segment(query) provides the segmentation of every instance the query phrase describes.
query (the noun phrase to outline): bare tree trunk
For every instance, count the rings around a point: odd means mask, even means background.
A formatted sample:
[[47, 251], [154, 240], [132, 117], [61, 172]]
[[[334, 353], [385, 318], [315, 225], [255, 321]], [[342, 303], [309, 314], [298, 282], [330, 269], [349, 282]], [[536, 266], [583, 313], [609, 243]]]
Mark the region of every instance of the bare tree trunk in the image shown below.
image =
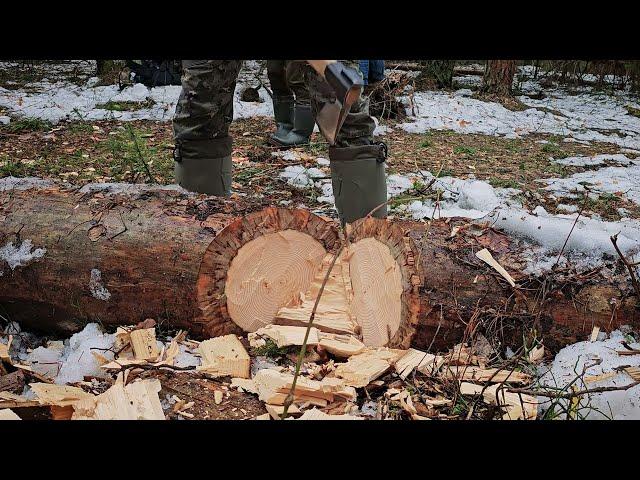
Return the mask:
[[516, 60], [488, 60], [483, 81], [482, 91], [489, 94], [497, 95], [503, 97], [512, 95], [512, 88], [514, 76], [516, 72]]

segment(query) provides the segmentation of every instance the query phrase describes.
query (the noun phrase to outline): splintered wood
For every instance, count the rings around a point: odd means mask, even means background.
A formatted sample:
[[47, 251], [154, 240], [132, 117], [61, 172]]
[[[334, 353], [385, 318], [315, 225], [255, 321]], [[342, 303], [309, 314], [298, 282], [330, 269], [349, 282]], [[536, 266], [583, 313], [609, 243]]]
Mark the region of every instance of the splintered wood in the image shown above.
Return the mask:
[[516, 286], [514, 279], [511, 276], [493, 257], [487, 248], [481, 250], [476, 253], [476, 257], [480, 259], [489, 265], [497, 271], [512, 287]]
[[212, 375], [238, 377], [247, 379], [250, 378], [250, 358], [243, 345], [235, 335], [230, 334], [225, 336], [213, 338], [200, 343], [198, 350], [202, 358], [202, 364], [196, 369]]
[[296, 420], [363, 420], [365, 418], [347, 414], [330, 415], [316, 408], [311, 409], [307, 410]]
[[505, 382], [526, 384], [531, 382], [532, 379], [530, 375], [518, 371], [506, 369], [486, 368], [470, 365], [462, 366], [449, 366], [445, 367], [443, 375], [446, 378], [480, 382], [502, 383]]
[[158, 395], [161, 389], [161, 385], [159, 379], [146, 379], [125, 385], [120, 375], [117, 382], [103, 394], [91, 398], [87, 398], [74, 403], [74, 412], [72, 416], [72, 420], [165, 420], [164, 413]]
[[444, 362], [442, 357], [431, 354], [414, 349], [409, 349], [395, 364], [395, 370], [403, 381], [414, 369], [426, 375], [433, 375], [438, 371]]
[[155, 331], [155, 328], [149, 328], [145, 329], [137, 329], [130, 332], [130, 340], [136, 360], [155, 360], [159, 356], [160, 352], [157, 346]]
[[[294, 403], [301, 405], [307, 404], [325, 407], [336, 398], [347, 400], [355, 400], [357, 396], [355, 389], [346, 385], [342, 380], [335, 378], [324, 378], [321, 382], [303, 377], [298, 377], [294, 394]], [[260, 400], [272, 405], [283, 405], [290, 390], [293, 382], [293, 374], [285, 373], [270, 369], [264, 369], [259, 371], [253, 379]]]
[[250, 241], [240, 248], [228, 271], [225, 287], [226, 302], [229, 314], [235, 323], [247, 332], [253, 332], [271, 323], [281, 307], [300, 304], [301, 292], [306, 292], [318, 271], [326, 252], [325, 248], [310, 235], [294, 230], [285, 230], [277, 232], [265, 234]]
[[367, 350], [355, 356], [351, 356], [347, 362], [338, 365], [335, 371], [336, 377], [342, 378], [345, 384], [354, 387], [359, 388], [364, 387], [388, 371], [397, 360], [406, 353], [404, 350], [400, 350], [384, 348], [374, 350]]
[[487, 387], [466, 382], [462, 382], [460, 386], [460, 392], [464, 395], [477, 395], [482, 394], [482, 398], [487, 404], [499, 406], [505, 412], [502, 418], [505, 420], [535, 420], [537, 416], [537, 412], [538, 402], [537, 398], [530, 395], [510, 392], [500, 383]]
[[21, 420], [21, 419], [16, 413], [9, 409], [0, 409], [0, 420]]
[[[256, 332], [249, 334], [250, 343], [255, 337], [267, 337], [274, 341], [279, 348], [294, 345], [302, 345], [306, 332], [307, 328], [303, 327], [276, 325], [272, 324], [257, 330]], [[310, 327], [309, 336], [307, 340], [307, 345], [315, 345], [319, 343], [318, 330], [314, 327]], [[254, 347], [254, 342], [250, 344]]]
[[[344, 260], [344, 253], [336, 262], [331, 270], [318, 305], [313, 323], [315, 327], [324, 332], [356, 334], [357, 325], [351, 311], [350, 306], [352, 296], [351, 289], [351, 282], [348, 262]], [[312, 310], [327, 272], [333, 259], [333, 254], [326, 254], [323, 259], [321, 267], [314, 277], [308, 291], [300, 292], [298, 301], [291, 302], [278, 311], [273, 322], [281, 325], [306, 326], [310, 318]]]

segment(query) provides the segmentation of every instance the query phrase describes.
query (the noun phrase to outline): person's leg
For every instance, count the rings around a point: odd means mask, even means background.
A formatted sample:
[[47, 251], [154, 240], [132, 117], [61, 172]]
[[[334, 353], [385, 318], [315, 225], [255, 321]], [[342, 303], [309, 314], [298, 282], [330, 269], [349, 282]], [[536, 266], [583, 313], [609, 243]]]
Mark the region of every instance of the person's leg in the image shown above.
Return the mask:
[[369, 60], [359, 60], [359, 68], [363, 76], [364, 85], [367, 86], [369, 82]]
[[233, 100], [236, 81], [242, 62], [238, 60], [183, 60], [182, 90], [178, 102], [173, 122], [175, 145], [174, 153], [176, 182], [187, 190], [222, 196], [230, 195], [232, 172], [231, 152], [232, 148], [232, 139], [229, 135], [229, 126], [233, 118]]
[[287, 83], [295, 95], [295, 103], [293, 121], [293, 128], [286, 137], [279, 142], [283, 146], [291, 146], [307, 144], [313, 131], [315, 120], [311, 108], [309, 90], [305, 84], [304, 75], [304, 70], [306, 62], [298, 60], [287, 61], [286, 72], [286, 77]]
[[272, 99], [273, 103], [274, 115], [277, 126], [277, 131], [270, 137], [277, 143], [281, 142], [293, 128], [294, 102], [294, 98], [293, 93], [287, 82], [286, 73], [286, 60], [267, 60], [267, 72], [273, 95]]
[[[369, 113], [368, 98], [361, 95], [351, 108], [338, 135], [334, 146], [329, 147], [329, 154], [333, 189], [336, 205], [341, 221], [349, 223], [363, 217], [387, 201], [387, 193], [384, 166], [387, 150], [384, 143], [373, 144], [373, 133], [376, 125]], [[326, 81], [309, 66], [305, 70], [305, 79], [310, 91], [312, 108], [315, 114], [325, 103], [335, 101], [335, 94]], [[376, 210], [372, 216], [380, 218], [386, 217], [387, 209], [385, 205]], [[342, 61], [348, 66], [358, 69], [358, 61]]]

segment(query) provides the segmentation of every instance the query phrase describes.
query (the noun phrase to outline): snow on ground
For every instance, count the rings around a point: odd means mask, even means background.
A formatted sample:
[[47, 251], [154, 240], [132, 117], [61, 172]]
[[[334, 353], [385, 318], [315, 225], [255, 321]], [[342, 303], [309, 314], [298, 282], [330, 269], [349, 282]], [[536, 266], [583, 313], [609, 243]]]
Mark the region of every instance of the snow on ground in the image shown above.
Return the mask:
[[576, 198], [582, 195], [587, 187], [592, 192], [591, 196], [597, 197], [599, 193], [608, 193], [620, 195], [635, 203], [640, 204], [640, 161], [632, 161], [628, 167], [608, 167], [600, 169], [576, 173], [566, 178], [560, 178], [537, 180], [548, 185], [544, 188], [558, 196]]
[[546, 98], [539, 101], [523, 95], [517, 98], [531, 108], [521, 111], [510, 111], [498, 103], [469, 98], [470, 90], [464, 89], [452, 93], [431, 91], [419, 92], [401, 98], [407, 105], [408, 121], [398, 125], [409, 133], [423, 133], [429, 130], [452, 130], [459, 133], [472, 133], [516, 138], [533, 133], [545, 133], [559, 135], [581, 141], [611, 142], [625, 148], [640, 149], [640, 119], [629, 114], [625, 106], [640, 108], [636, 100], [627, 94], [604, 95], [589, 91], [576, 95], [570, 95], [564, 89], [545, 90]]
[[[586, 370], [586, 375], [591, 377], [604, 374], [613, 374], [604, 379], [586, 382], [579, 379], [574, 385], [579, 390], [601, 387], [623, 386], [633, 383], [633, 379], [626, 373], [615, 371], [620, 366], [640, 366], [640, 355], [621, 356], [616, 352], [624, 350], [621, 341], [628, 340], [632, 348], [640, 348], [640, 343], [635, 343], [620, 330], [614, 330], [605, 340], [592, 342], [586, 341], [573, 344], [564, 348], [557, 354], [550, 367], [541, 367], [546, 371], [539, 380], [540, 385], [549, 388], [564, 388], [581, 374], [585, 365], [593, 365]], [[613, 391], [583, 396], [580, 402], [579, 412], [586, 419], [640, 419], [640, 384], [625, 391]], [[541, 408], [545, 410], [550, 407], [549, 398], [539, 397]]]
[[[0, 265], [5, 262], [7, 263], [11, 270], [15, 270], [15, 268], [27, 265], [34, 260], [42, 257], [46, 254], [46, 249], [40, 248], [33, 249], [33, 245], [31, 239], [25, 239], [19, 245], [15, 245], [12, 241], [0, 248]], [[1, 270], [0, 275], [2, 275]]]
[[554, 159], [553, 161], [558, 164], [569, 166], [584, 167], [605, 165], [608, 161], [622, 165], [628, 165], [634, 162], [624, 154], [620, 154], [602, 154], [589, 157], [590, 156], [584, 156], [568, 157], [560, 159]]
[[[27, 117], [36, 117], [56, 123], [62, 119], [77, 120], [151, 120], [168, 121], [172, 119], [181, 88], [180, 86], [168, 86], [149, 88], [141, 84], [130, 85], [120, 91], [118, 85], [95, 86], [99, 78], [91, 76], [83, 86], [67, 81], [58, 81], [49, 79], [27, 84], [17, 89], [7, 89], [0, 87], [0, 107], [4, 107], [11, 115]], [[261, 102], [242, 102], [239, 98], [249, 79], [237, 83], [234, 101], [234, 119], [258, 116], [273, 116], [273, 108], [269, 95], [264, 88], [260, 88], [259, 93]], [[96, 107], [109, 102], [150, 102], [150, 106], [130, 111], [115, 111]], [[255, 62], [245, 62], [245, 69], [257, 69]]]

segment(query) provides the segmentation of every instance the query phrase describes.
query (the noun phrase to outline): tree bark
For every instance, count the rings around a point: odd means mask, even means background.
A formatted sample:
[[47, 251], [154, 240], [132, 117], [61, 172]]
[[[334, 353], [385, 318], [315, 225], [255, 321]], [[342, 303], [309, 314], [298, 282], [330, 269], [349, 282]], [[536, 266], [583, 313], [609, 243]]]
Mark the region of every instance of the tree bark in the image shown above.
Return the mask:
[[512, 88], [514, 76], [516, 72], [516, 60], [489, 60], [484, 75], [482, 89], [484, 93], [492, 94], [503, 97], [512, 95]]
[[[268, 208], [254, 199], [218, 199], [153, 187], [133, 186], [128, 194], [89, 188], [76, 190], [49, 184], [28, 189], [4, 189], [0, 180], [0, 247], [23, 245], [29, 239], [34, 247], [46, 249], [43, 256], [12, 268], [0, 258], [0, 300], [3, 316], [22, 322], [25, 328], [41, 331], [75, 332], [90, 320], [109, 325], [133, 324], [150, 317], [165, 325], [190, 329], [193, 335], [204, 337], [240, 331], [227, 313], [224, 292], [226, 273], [239, 248], [264, 233], [293, 229], [312, 235], [330, 252], [342, 245], [336, 223], [302, 210]], [[534, 327], [550, 349], [587, 337], [595, 324], [607, 330], [626, 324], [640, 327], [640, 313], [627, 280], [595, 271], [579, 273], [564, 271], [540, 279], [519, 274], [522, 267], [517, 246], [505, 234], [458, 219], [430, 223], [368, 219], [357, 222], [350, 228], [349, 242], [371, 236], [387, 244], [403, 275], [402, 324], [391, 345], [442, 348], [479, 329], [507, 344], [522, 342], [522, 334]], [[474, 256], [476, 251], [486, 247], [517, 281], [517, 288], [510, 287], [496, 272]], [[451, 237], [453, 225], [462, 227]]]

